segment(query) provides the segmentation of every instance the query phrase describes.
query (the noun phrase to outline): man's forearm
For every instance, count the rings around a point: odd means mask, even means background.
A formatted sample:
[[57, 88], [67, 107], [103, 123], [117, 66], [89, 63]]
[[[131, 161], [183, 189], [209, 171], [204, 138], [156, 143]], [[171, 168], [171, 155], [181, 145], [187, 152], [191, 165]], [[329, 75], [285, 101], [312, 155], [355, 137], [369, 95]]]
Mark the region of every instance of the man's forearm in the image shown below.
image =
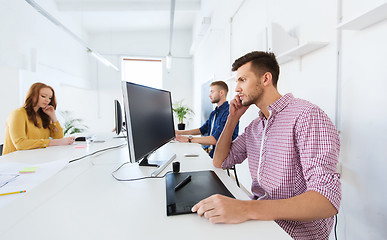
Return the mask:
[[212, 136], [206, 136], [204, 137], [198, 137], [192, 138], [191, 142], [194, 143], [198, 143], [204, 145], [216, 145], [217, 143], [216, 139]]
[[279, 200], [253, 200], [245, 202], [248, 206], [249, 219], [264, 220], [283, 220], [306, 221], [311, 221], [315, 220], [328, 218], [338, 213], [336, 209], [329, 200], [319, 193], [314, 191], [309, 191], [291, 198]]
[[189, 130], [177, 130], [176, 133], [182, 135], [200, 135], [201, 133], [199, 128], [195, 129]]
[[224, 160], [225, 160], [229, 153], [231, 147], [232, 137], [235, 128], [238, 122], [238, 119], [234, 119], [228, 118], [225, 126], [221, 135], [218, 140], [215, 150], [213, 160], [213, 165], [216, 167], [220, 168]]

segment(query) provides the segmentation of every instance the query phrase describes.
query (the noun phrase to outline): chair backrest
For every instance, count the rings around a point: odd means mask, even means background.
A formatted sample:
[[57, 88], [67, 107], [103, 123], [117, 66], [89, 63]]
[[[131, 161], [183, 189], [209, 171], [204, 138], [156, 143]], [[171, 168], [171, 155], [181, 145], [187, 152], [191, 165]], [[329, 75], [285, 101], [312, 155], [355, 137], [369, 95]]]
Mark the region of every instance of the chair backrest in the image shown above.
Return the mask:
[[3, 144], [0, 144], [0, 156], [2, 156], [3, 146]]

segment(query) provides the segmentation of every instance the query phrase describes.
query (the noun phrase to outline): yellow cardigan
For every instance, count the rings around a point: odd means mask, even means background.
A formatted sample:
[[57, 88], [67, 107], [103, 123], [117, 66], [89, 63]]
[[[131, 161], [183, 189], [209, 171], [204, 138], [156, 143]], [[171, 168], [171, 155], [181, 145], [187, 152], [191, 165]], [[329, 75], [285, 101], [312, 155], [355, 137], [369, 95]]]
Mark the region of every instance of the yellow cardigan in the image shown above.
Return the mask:
[[[63, 130], [59, 123], [60, 122], [51, 123], [47, 129], [43, 128], [44, 127], [39, 128], [35, 126], [33, 122], [28, 119], [27, 113], [24, 106], [13, 111], [8, 117], [6, 123], [5, 137], [3, 149], [3, 154], [10, 153], [19, 150], [25, 150], [30, 149], [43, 148], [47, 147], [50, 141], [49, 137], [56, 139], [63, 138]], [[38, 125], [42, 127], [42, 121], [40, 117], [38, 120]]]

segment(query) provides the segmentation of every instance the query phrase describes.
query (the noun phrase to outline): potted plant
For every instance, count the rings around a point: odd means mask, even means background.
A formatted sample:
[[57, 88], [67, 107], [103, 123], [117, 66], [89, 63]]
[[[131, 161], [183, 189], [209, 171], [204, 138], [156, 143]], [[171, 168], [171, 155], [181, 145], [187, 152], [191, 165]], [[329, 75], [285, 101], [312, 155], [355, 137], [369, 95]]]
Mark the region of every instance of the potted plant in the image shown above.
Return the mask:
[[71, 135], [71, 134], [84, 132], [88, 127], [81, 122], [84, 120], [80, 119], [77, 119], [72, 117], [72, 115], [70, 111], [61, 111], [61, 114], [64, 120], [64, 126], [63, 124], [64, 131], [64, 135]]
[[177, 117], [179, 122], [178, 126], [178, 130], [183, 130], [185, 129], [185, 125], [184, 120], [189, 114], [193, 114], [194, 113], [192, 109], [191, 109], [187, 106], [183, 104], [183, 100], [182, 100], [173, 104], [173, 110]]

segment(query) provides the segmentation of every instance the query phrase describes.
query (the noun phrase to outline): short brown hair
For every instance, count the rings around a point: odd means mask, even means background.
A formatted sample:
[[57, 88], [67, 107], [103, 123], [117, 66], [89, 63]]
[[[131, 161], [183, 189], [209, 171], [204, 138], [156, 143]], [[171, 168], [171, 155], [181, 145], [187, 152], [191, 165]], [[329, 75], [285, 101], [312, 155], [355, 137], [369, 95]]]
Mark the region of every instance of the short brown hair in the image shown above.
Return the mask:
[[28, 92], [25, 100], [24, 107], [26, 110], [28, 117], [29, 120], [33, 122], [36, 127], [40, 127], [37, 122], [37, 117], [36, 119], [37, 114], [41, 117], [42, 121], [43, 128], [48, 128], [48, 127], [50, 123], [50, 117], [45, 113], [44, 113], [42, 109], [39, 109], [37, 113], [36, 113], [33, 108], [37, 105], [40, 90], [44, 88], [49, 88], [52, 92], [52, 97], [50, 102], [49, 105], [52, 105], [55, 110], [57, 105], [56, 103], [55, 92], [53, 88], [43, 83], [38, 82], [33, 84], [30, 88]]
[[215, 81], [211, 83], [210, 86], [217, 86], [219, 87], [226, 92], [227, 95], [228, 91], [228, 87], [226, 83], [222, 81]]
[[280, 71], [279, 66], [274, 53], [269, 52], [257, 51], [253, 51], [237, 59], [232, 65], [232, 71], [237, 71], [238, 68], [247, 63], [250, 62], [253, 70], [256, 75], [260, 77], [261, 76], [266, 72], [270, 72], [272, 75], [272, 80], [274, 87], [277, 87], [277, 84], [279, 76]]

